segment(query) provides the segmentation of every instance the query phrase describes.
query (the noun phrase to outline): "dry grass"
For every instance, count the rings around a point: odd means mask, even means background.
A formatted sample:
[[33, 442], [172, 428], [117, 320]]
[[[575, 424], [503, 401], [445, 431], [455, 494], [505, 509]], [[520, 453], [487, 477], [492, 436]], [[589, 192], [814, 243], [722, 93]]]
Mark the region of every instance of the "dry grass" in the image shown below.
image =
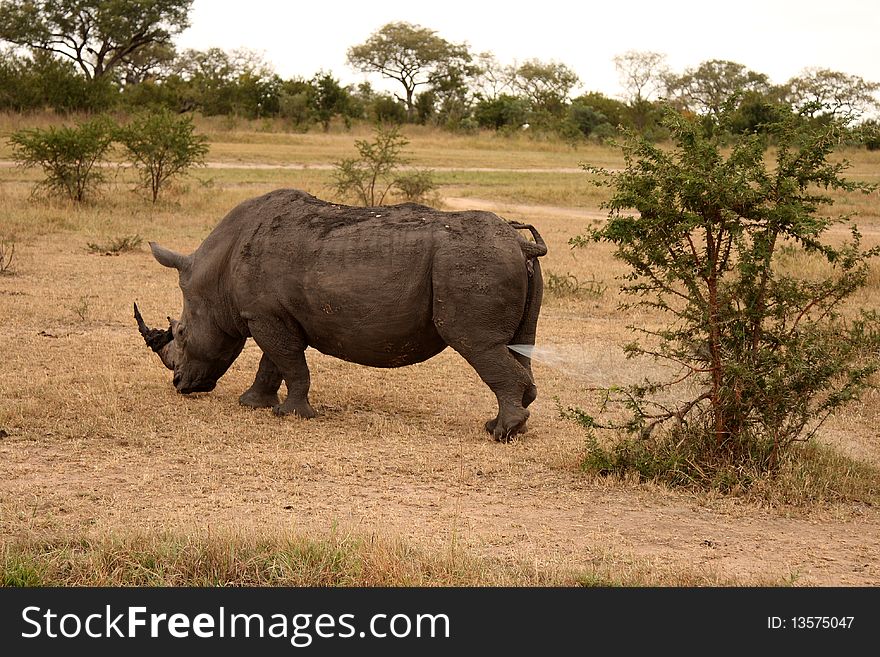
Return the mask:
[[[457, 354], [448, 351], [425, 363], [397, 370], [373, 370], [309, 352], [317, 419], [306, 422], [239, 407], [236, 397], [250, 384], [260, 352], [251, 344], [212, 394], [184, 398], [174, 393], [167, 373], [139, 340], [130, 307], [136, 299], [149, 323], [160, 324], [182, 306], [176, 278], [141, 248], [116, 259], [94, 256], [86, 246], [133, 234], [182, 251], [192, 251], [235, 203], [278, 186], [300, 187], [326, 198], [327, 169], [203, 169], [154, 207], [131, 191], [129, 172], [121, 172], [100, 199], [86, 206], [30, 198], [33, 172], [0, 168], [0, 237], [16, 242], [15, 275], [0, 277], [0, 354], [0, 529], [5, 582], [155, 584], [205, 583], [533, 585], [612, 584], [629, 585], [880, 584], [880, 512], [830, 494], [802, 509], [783, 500], [761, 503], [687, 495], [646, 484], [585, 478], [579, 469], [585, 438], [578, 427], [559, 416], [558, 407], [592, 404], [583, 387], [643, 374], [644, 365], [622, 359], [626, 324], [657, 321], [653, 316], [626, 314], [617, 308], [619, 265], [604, 245], [572, 251], [566, 241], [600, 216], [600, 198], [584, 174], [478, 171], [437, 173], [447, 208], [483, 207], [537, 225], [550, 247], [544, 272], [596, 282], [601, 294], [548, 294], [542, 312], [538, 341], [564, 355], [556, 367], [534, 363], [539, 392], [529, 432], [508, 446], [488, 440], [481, 425], [495, 411], [492, 394]], [[453, 137], [416, 129], [409, 137], [422, 165], [498, 168], [566, 168], [588, 158], [612, 166], [618, 156], [610, 150], [571, 151], [565, 145], [485, 136]], [[330, 162], [352, 146], [354, 135], [341, 132], [303, 135], [229, 130], [204, 124], [213, 131], [212, 155], [247, 161]], [[836, 452], [874, 466], [880, 465], [880, 397], [876, 393], [831, 420], [821, 441]], [[868, 244], [880, 241], [878, 206], [866, 203], [862, 223]], [[880, 308], [880, 276], [875, 265], [870, 286], [858, 298], [864, 307]], [[857, 151], [859, 175], [872, 176], [880, 164]], [[0, 131], [21, 123], [0, 118]]]
[[[241, 536], [224, 532], [195, 535], [110, 536], [99, 538], [60, 539], [4, 544], [0, 553], [0, 586], [342, 586], [346, 587], [447, 586], [735, 586], [737, 581], [712, 574], [685, 571], [669, 572], [607, 554], [598, 554], [587, 570], [573, 572], [564, 568], [538, 569], [528, 563], [511, 563], [500, 559], [438, 553], [428, 554], [399, 540], [390, 542], [374, 534], [369, 536], [345, 534], [337, 530], [322, 538]], [[785, 585], [785, 580], [767, 580], [763, 585]]]
[[0, 585], [57, 586], [457, 586], [531, 584], [536, 585], [573, 585], [578, 577], [524, 571], [517, 571], [504, 564], [478, 561], [464, 557], [456, 559], [445, 555], [428, 555], [399, 541], [386, 541], [376, 536], [360, 537], [332, 532], [324, 539], [289, 537], [259, 538], [221, 533], [200, 536], [184, 535], [105, 537], [99, 539], [61, 540], [7, 545], [0, 566]]

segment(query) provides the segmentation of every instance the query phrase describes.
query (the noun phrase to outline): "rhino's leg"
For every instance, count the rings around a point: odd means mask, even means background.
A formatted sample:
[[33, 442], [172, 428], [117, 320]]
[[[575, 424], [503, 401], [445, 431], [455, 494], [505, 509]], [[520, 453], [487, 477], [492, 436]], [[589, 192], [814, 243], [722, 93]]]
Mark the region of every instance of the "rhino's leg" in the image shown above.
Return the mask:
[[253, 384], [239, 398], [240, 404], [253, 408], [272, 408], [279, 405], [280, 401], [278, 391], [283, 379], [282, 373], [270, 358], [263, 354]]
[[316, 413], [308, 401], [308, 394], [310, 386], [310, 375], [303, 349], [285, 356], [281, 366], [288, 393], [284, 402], [273, 408], [274, 413], [280, 416], [293, 414], [306, 418], [315, 418]]
[[[530, 384], [524, 392], [522, 403], [523, 407], [527, 408], [537, 397], [537, 388], [534, 383], [534, 379], [531, 368], [531, 359], [520, 354], [512, 353], [513, 357], [523, 366], [529, 376]], [[523, 343], [516, 341], [515, 344], [531, 344], [529, 343]]]
[[273, 407], [273, 412], [280, 416], [291, 414], [306, 418], [316, 417], [316, 413], [309, 403], [308, 396], [310, 385], [310, 375], [304, 352], [307, 345], [304, 335], [298, 326], [292, 327], [277, 319], [269, 318], [249, 322], [249, 330], [254, 340], [263, 351], [265, 358], [269, 359], [280, 373], [287, 387], [288, 393], [284, 402]]
[[526, 334], [520, 328], [529, 293], [529, 280], [518, 244], [496, 246], [490, 241], [468, 245], [456, 240], [439, 250], [435, 256], [432, 272], [433, 300], [433, 322], [441, 338], [465, 358], [495, 395], [498, 402], [498, 415], [486, 423], [485, 428], [496, 440], [507, 441], [515, 434], [524, 431], [529, 412], [525, 407], [534, 400], [536, 392], [528, 364], [517, 359], [507, 346], [515, 335]]
[[485, 428], [497, 440], [508, 442], [512, 436], [525, 430], [526, 421], [530, 413], [524, 406], [524, 401], [530, 401], [530, 391], [534, 387], [531, 377], [525, 367], [515, 359], [506, 345], [498, 345], [484, 350], [457, 349], [474, 368], [481, 378], [496, 396], [499, 409], [497, 416], [486, 423]]

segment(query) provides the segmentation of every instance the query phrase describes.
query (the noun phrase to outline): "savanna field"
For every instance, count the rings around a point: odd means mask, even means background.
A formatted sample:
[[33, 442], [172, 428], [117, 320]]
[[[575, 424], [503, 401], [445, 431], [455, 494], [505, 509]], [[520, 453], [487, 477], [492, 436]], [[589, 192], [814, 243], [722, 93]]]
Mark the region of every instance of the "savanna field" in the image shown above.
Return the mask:
[[[279, 187], [295, 187], [335, 202], [332, 163], [355, 154], [354, 139], [368, 137], [368, 126], [301, 134], [284, 131], [281, 123], [200, 120], [197, 128], [210, 138], [209, 164], [177, 182], [155, 205], [134, 189], [132, 172], [112, 167], [97, 199], [81, 205], [31, 195], [40, 171], [14, 167], [7, 137], [22, 127], [49, 125], [52, 118], [0, 116], [0, 240], [12, 260], [0, 280], [0, 583], [80, 585], [441, 585], [880, 586], [880, 389], [829, 419], [809, 448], [813, 457], [743, 493], [708, 493], [586, 473], [581, 467], [586, 447], [584, 430], [560, 411], [573, 406], [597, 413], [600, 399], [586, 388], [630, 382], [657, 365], [626, 360], [620, 346], [631, 339], [628, 324], [656, 325], [660, 318], [618, 309], [621, 266], [604, 243], [573, 250], [568, 240], [604, 219], [608, 189], [593, 186], [581, 163], [615, 169], [624, 163], [617, 149], [605, 146], [489, 134], [460, 135], [406, 125], [410, 165], [433, 170], [438, 189], [432, 204], [445, 210], [482, 209], [537, 226], [550, 250], [542, 262], [546, 288], [536, 342], [553, 358], [532, 362], [538, 391], [527, 432], [507, 444], [493, 442], [482, 426], [497, 411], [494, 397], [469, 365], [451, 349], [422, 364], [394, 370], [370, 369], [307, 351], [312, 377], [310, 399], [319, 417], [306, 421], [242, 407], [236, 399], [252, 382], [261, 351], [251, 342], [212, 393], [184, 397], [173, 391], [170, 374], [144, 346], [131, 313], [136, 300], [148, 323], [161, 327], [182, 308], [176, 274], [151, 258], [148, 240], [189, 254], [236, 203]], [[836, 193], [832, 214], [855, 213], [866, 246], [880, 245], [880, 191], [868, 195]], [[880, 183], [880, 151], [842, 150], [852, 179]], [[844, 312], [880, 308], [880, 264], [875, 261], [866, 286]], [[795, 258], [784, 265], [808, 277], [814, 262]], [[846, 238], [846, 228], [835, 228], [830, 239]]]

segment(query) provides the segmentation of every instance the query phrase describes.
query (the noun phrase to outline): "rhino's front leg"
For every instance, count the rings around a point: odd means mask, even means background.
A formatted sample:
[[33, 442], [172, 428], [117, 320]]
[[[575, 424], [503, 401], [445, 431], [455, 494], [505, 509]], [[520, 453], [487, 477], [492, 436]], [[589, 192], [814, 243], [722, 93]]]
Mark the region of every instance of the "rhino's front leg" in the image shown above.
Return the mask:
[[239, 402], [243, 405], [253, 408], [273, 408], [280, 403], [278, 392], [283, 379], [282, 373], [274, 363], [263, 353], [254, 381], [249, 389], [240, 396]]
[[307, 345], [301, 330], [297, 328], [293, 329], [281, 321], [270, 318], [248, 323], [250, 331], [255, 341], [264, 353], [264, 360], [270, 361], [286, 383], [288, 394], [283, 403], [273, 406], [273, 412], [280, 416], [291, 414], [306, 418], [312, 418], [317, 415], [307, 399], [310, 386], [310, 375], [304, 352]]

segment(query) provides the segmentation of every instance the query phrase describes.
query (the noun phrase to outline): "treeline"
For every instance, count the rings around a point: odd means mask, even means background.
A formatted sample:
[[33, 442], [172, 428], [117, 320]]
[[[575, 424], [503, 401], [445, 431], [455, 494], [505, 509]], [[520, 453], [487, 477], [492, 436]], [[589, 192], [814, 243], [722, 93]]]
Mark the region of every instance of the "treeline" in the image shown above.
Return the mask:
[[717, 116], [726, 105], [734, 105], [726, 130], [736, 133], [759, 131], [781, 112], [795, 112], [812, 121], [839, 118], [861, 121], [874, 130], [877, 122], [868, 118], [880, 107], [876, 94], [880, 85], [850, 74], [824, 69], [809, 69], [780, 85], [736, 62], [714, 59], [679, 72], [670, 71], [661, 52], [631, 51], [613, 58], [625, 93], [620, 100], [596, 92], [574, 95], [583, 83], [567, 64], [532, 59], [512, 64], [500, 63], [491, 53], [473, 53], [466, 44], [451, 43], [428, 28], [401, 22], [389, 23], [346, 51], [351, 68], [390, 80], [395, 93], [375, 90], [369, 83], [344, 86], [332, 72], [318, 71], [313, 76], [284, 79], [254, 51], [194, 50], [176, 51], [172, 38], [187, 26], [191, 0], [120, 0], [110, 3], [93, 0], [7, 0], [0, 5], [0, 40], [7, 42], [0, 61], [0, 109], [22, 112], [50, 109], [60, 112], [164, 108], [176, 112], [198, 111], [202, 114], [284, 119], [293, 130], [328, 129], [333, 122], [371, 121], [429, 124], [452, 130], [488, 129], [502, 131], [528, 129], [574, 141], [586, 138], [605, 139], [624, 127], [658, 140], [666, 136], [660, 122], [661, 107], [670, 104], [682, 112], [702, 116]]

